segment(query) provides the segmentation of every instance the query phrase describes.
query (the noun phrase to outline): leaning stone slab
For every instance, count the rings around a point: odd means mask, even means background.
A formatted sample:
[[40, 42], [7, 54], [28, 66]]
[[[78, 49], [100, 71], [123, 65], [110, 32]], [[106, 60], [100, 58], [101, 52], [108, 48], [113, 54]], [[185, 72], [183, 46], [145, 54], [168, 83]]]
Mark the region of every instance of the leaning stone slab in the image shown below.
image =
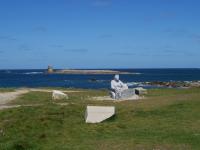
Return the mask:
[[139, 88], [135, 88], [135, 92], [138, 96], [139, 95], [147, 94], [147, 90], [141, 87], [137, 87]]
[[68, 95], [62, 92], [57, 90], [53, 90], [52, 97], [53, 100], [68, 99]]
[[115, 116], [115, 107], [113, 106], [87, 106], [87, 107], [85, 115], [85, 119], [86, 123], [99, 123], [113, 116], [114, 114]]

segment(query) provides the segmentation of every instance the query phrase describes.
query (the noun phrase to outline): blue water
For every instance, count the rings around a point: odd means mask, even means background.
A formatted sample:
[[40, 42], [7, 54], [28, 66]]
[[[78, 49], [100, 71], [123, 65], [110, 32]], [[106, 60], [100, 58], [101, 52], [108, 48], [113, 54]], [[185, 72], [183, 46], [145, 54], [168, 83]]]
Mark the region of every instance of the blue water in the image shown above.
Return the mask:
[[[53, 74], [46, 74], [42, 73], [46, 70], [0, 70], [0, 87], [65, 87], [70, 88], [93, 88], [97, 89], [102, 88], [109, 88], [110, 84], [110, 81], [113, 77], [113, 75], [75, 75]], [[126, 69], [120, 70], [119, 68], [120, 71], [124, 71], [133, 72], [137, 74], [121, 75], [120, 74], [120, 78], [124, 83], [137, 82], [161, 81], [193, 81], [200, 80], [200, 69]]]

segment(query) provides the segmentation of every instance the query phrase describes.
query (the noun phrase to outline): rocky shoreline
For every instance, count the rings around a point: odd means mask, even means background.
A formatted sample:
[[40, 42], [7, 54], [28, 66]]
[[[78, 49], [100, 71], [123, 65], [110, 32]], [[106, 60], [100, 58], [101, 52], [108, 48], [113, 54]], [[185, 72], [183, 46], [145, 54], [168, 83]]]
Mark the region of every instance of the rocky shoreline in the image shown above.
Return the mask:
[[161, 87], [174, 88], [189, 88], [196, 87], [200, 87], [200, 81], [172, 81], [166, 82], [158, 81], [155, 81], [151, 82], [145, 82], [141, 83], [144, 85], [155, 86]]

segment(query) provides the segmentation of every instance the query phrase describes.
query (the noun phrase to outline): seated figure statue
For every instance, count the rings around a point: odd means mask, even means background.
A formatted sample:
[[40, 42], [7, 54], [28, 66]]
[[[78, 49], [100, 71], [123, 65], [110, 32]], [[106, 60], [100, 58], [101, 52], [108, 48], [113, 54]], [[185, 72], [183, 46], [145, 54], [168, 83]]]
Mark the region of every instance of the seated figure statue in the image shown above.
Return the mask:
[[119, 79], [119, 75], [115, 75], [113, 80], [111, 82], [111, 90], [110, 94], [111, 92], [111, 97], [114, 99], [121, 99], [130, 97], [134, 95], [135, 94], [135, 90], [131, 89], [128, 89], [128, 86], [121, 81]]

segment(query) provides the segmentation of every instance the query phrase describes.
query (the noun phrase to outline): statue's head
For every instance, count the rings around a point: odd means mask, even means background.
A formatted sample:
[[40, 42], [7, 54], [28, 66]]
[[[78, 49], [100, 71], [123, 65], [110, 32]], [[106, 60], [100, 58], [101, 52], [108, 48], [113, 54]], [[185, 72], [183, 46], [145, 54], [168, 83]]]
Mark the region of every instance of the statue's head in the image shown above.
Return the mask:
[[117, 81], [119, 81], [119, 75], [118, 74], [114, 76], [114, 80]]

